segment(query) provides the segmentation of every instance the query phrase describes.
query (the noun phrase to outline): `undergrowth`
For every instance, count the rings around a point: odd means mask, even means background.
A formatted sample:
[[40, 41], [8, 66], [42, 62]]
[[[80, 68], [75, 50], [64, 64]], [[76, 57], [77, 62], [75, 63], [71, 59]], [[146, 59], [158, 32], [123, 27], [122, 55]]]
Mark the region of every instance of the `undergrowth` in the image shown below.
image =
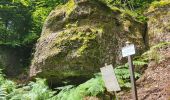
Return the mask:
[[[84, 83], [83, 83], [78, 86], [70, 85], [62, 87], [58, 87], [55, 91], [53, 91], [46, 85], [46, 81], [47, 80], [38, 78], [37, 77], [36, 82], [30, 82], [30, 83], [26, 85], [20, 84], [22, 85], [17, 85], [16, 83], [5, 78], [4, 73], [3, 75], [0, 71], [0, 100], [81, 100], [85, 97], [90, 96], [99, 96], [103, 94], [106, 89], [105, 88], [104, 83], [102, 79], [101, 73], [99, 73], [95, 74], [95, 78], [93, 78]], [[130, 88], [130, 75], [128, 67], [128, 64], [123, 64], [125, 65], [118, 66], [114, 69], [115, 73], [121, 88], [123, 89], [127, 88], [126, 89]], [[139, 65], [143, 65], [146, 63], [144, 62], [138, 61], [134, 61], [135, 66]], [[140, 74], [136, 72], [135, 73], [135, 77], [136, 79], [140, 77]]]

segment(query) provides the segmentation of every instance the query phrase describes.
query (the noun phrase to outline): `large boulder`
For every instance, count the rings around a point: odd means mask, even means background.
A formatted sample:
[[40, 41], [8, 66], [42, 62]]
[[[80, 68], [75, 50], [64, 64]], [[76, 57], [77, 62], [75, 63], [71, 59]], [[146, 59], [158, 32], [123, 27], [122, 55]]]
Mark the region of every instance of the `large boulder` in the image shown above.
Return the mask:
[[30, 69], [30, 77], [37, 76], [43, 77], [47, 78], [50, 82], [60, 82], [64, 80], [69, 81], [79, 82], [83, 79], [89, 78], [96, 72], [98, 72], [100, 67], [104, 66], [105, 63], [116, 65], [114, 64], [119, 63], [122, 58], [121, 53], [121, 49], [124, 45], [126, 41], [129, 41], [135, 43], [138, 53], [144, 51], [146, 44], [145, 46], [146, 29], [145, 24], [136, 21], [129, 15], [120, 11], [121, 10], [109, 8], [108, 6], [101, 2], [97, 0], [71, 0], [66, 4], [57, 8], [50, 13], [44, 25], [41, 36], [38, 41], [36, 45], [36, 51], [34, 55]]

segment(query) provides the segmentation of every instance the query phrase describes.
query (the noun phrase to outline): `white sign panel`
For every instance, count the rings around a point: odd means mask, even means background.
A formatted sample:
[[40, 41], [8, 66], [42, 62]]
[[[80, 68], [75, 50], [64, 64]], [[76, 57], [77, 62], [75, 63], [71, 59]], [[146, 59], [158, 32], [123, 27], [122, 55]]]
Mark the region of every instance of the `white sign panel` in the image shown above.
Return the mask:
[[135, 48], [134, 44], [130, 44], [132, 45], [129, 45], [125, 47], [122, 48], [122, 53], [123, 57], [129, 56], [135, 54]]
[[120, 91], [121, 90], [116, 77], [113, 69], [112, 65], [110, 65], [100, 68], [104, 82], [108, 92], [109, 90], [110, 92], [113, 91]]

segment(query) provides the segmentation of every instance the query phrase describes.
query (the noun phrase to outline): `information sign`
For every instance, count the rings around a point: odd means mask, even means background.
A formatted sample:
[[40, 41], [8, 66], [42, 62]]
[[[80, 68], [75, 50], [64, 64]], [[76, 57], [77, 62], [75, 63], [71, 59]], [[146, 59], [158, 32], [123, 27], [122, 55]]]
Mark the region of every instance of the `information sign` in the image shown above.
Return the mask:
[[109, 90], [110, 92], [113, 91], [120, 91], [121, 90], [117, 80], [116, 76], [114, 72], [113, 67], [112, 65], [107, 65], [107, 66], [100, 68], [104, 82], [108, 92]]

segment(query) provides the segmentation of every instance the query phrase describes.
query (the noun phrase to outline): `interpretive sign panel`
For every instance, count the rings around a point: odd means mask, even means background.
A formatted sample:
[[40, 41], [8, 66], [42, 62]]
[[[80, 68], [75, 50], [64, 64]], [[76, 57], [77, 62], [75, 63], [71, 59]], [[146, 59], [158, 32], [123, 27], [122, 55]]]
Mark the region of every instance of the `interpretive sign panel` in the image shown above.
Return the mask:
[[116, 76], [114, 72], [113, 67], [112, 65], [107, 65], [107, 66], [100, 68], [104, 82], [107, 89], [107, 91], [111, 92], [114, 91], [120, 91], [121, 90], [117, 80]]

